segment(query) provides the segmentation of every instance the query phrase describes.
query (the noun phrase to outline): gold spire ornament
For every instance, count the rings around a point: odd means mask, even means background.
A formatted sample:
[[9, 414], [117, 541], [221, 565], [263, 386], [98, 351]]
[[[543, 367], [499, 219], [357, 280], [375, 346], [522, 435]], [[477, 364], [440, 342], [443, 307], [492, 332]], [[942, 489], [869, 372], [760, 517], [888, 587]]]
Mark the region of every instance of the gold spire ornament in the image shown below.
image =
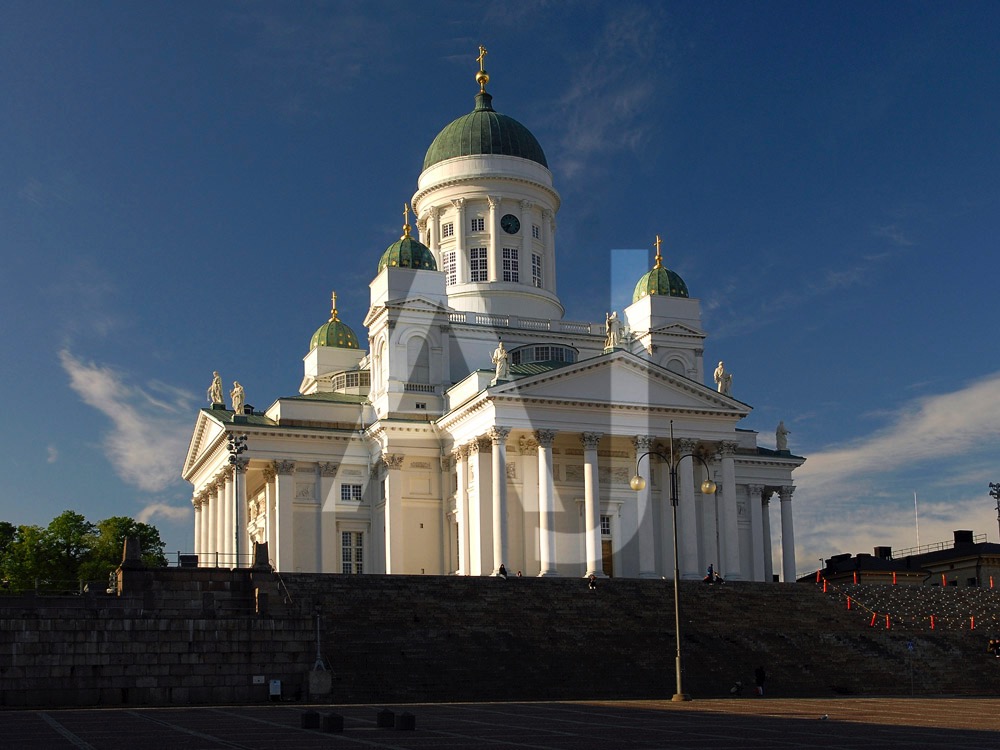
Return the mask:
[[484, 46], [480, 45], [479, 50], [480, 54], [476, 59], [480, 66], [480, 68], [476, 75], [476, 80], [480, 87], [480, 93], [486, 93], [486, 85], [489, 81], [489, 76], [484, 67], [484, 62], [487, 51]]
[[661, 238], [657, 233], [655, 243], [656, 252], [654, 268], [662, 268], [661, 243]]
[[409, 212], [409, 208], [408, 204], [404, 203], [404, 222], [403, 229], [404, 233], [400, 239], [402, 240], [406, 239], [410, 239], [410, 233], [411, 229], [408, 218]]
[[338, 321], [338, 313], [336, 303], [337, 296], [334, 290], [331, 294], [331, 314], [330, 321], [333, 322]]

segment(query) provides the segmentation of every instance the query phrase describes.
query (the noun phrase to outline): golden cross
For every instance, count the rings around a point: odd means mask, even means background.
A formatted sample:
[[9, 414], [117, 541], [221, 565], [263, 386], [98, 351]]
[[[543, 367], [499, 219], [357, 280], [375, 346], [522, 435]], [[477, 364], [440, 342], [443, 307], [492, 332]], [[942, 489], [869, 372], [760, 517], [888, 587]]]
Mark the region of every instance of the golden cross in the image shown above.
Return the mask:
[[485, 71], [484, 65], [484, 61], [487, 51], [484, 46], [480, 45], [479, 48], [480, 54], [476, 59], [480, 66], [480, 71], [483, 72]]
[[336, 300], [337, 296], [334, 290], [331, 294], [331, 318], [334, 319], [336, 318], [337, 314]]
[[657, 233], [655, 242], [656, 252], [656, 265], [658, 268], [661, 264], [662, 257], [661, 254], [661, 238]]

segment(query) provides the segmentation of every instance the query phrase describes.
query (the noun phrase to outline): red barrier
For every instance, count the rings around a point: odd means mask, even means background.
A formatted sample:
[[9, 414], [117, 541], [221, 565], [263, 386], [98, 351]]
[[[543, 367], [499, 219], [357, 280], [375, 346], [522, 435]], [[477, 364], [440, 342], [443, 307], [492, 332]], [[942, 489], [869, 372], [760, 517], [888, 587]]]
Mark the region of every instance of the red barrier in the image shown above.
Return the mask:
[[873, 627], [875, 623], [877, 617], [877, 613], [873, 612], [870, 624], [870, 627]]
[[893, 570], [892, 577], [892, 581], [893, 585], [897, 585], [897, 573]]
[[932, 614], [930, 617], [930, 626], [931, 630], [935, 630], [935, 618]]
[[851, 608], [851, 597], [848, 596], [847, 599], [847, 609], [850, 610]]
[[890, 616], [887, 614], [885, 617], [885, 626], [887, 630], [890, 629]]

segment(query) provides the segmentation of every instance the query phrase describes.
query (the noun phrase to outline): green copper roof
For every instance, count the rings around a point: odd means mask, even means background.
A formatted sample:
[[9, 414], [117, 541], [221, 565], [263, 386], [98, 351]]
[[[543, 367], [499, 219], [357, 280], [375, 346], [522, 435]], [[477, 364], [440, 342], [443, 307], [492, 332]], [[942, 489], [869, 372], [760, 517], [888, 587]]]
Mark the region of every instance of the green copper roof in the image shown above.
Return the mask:
[[336, 293], [332, 293], [332, 300], [330, 318], [328, 322], [318, 328], [311, 338], [310, 345], [310, 351], [318, 346], [329, 347], [359, 349], [358, 340], [353, 330], [339, 319], [336, 303]]
[[350, 327], [338, 320], [330, 320], [315, 331], [310, 342], [310, 350], [318, 346], [359, 349], [359, 345], [356, 335]]
[[476, 95], [476, 106], [473, 112], [455, 120], [444, 128], [433, 141], [426, 154], [423, 166], [424, 170], [439, 162], [455, 157], [473, 155], [508, 155], [530, 160], [547, 167], [547, 163], [543, 150], [534, 135], [522, 124], [510, 117], [496, 112], [492, 107], [492, 96], [483, 91]]
[[635, 287], [632, 301], [635, 302], [647, 296], [654, 295], [659, 295], [688, 298], [689, 294], [685, 283], [677, 273], [658, 265], [642, 276]]
[[437, 270], [435, 259], [429, 248], [423, 244], [409, 236], [408, 232], [402, 238], [388, 247], [379, 261], [378, 273], [387, 267], [411, 268], [421, 270]]

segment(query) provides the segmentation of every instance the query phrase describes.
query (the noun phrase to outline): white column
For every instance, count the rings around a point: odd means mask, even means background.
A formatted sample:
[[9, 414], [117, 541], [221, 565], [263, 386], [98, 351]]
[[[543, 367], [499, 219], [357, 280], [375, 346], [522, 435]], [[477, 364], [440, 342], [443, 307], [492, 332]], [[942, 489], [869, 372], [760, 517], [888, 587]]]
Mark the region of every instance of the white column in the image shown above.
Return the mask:
[[206, 516], [202, 524], [205, 528], [203, 537], [204, 541], [202, 554], [203, 558], [199, 563], [201, 567], [213, 567], [215, 563], [214, 554], [216, 550], [216, 516], [218, 503], [217, 498], [217, 490], [214, 483], [205, 490], [205, 497], [203, 501], [203, 512]]
[[493, 543], [493, 575], [498, 574], [499, 566], [508, 560], [509, 547], [508, 534], [507, 501], [506, 441], [510, 428], [493, 426], [488, 433], [492, 443], [492, 503]]
[[538, 430], [533, 434], [538, 444], [538, 454], [539, 474], [538, 478], [539, 502], [540, 576], [558, 575], [554, 561], [555, 547], [554, 514], [554, 485], [552, 447], [556, 434], [555, 430]]
[[202, 540], [201, 536], [202, 530], [202, 501], [200, 496], [195, 496], [192, 501], [194, 512], [194, 553], [198, 554], [202, 547]]
[[[321, 462], [318, 464], [319, 474], [318, 482], [319, 494], [317, 500], [315, 524], [316, 572], [323, 573], [332, 573], [339, 570], [339, 546], [336, 538], [326, 540], [325, 545], [324, 522], [324, 511], [329, 510], [335, 516], [338, 498], [335, 496], [336, 480], [339, 465], [333, 462]], [[336, 525], [334, 520], [332, 526], [336, 537]]]
[[585, 526], [586, 576], [594, 575], [598, 577], [604, 577], [601, 543], [600, 512], [600, 491], [598, 447], [603, 433], [593, 432], [583, 432], [580, 439], [584, 447], [584, 506]]
[[224, 554], [225, 550], [225, 534], [226, 526], [225, 522], [226, 490], [226, 480], [224, 474], [216, 478], [216, 492], [213, 502], [215, 506], [214, 519], [215, 523], [214, 534], [214, 549], [213, 566], [218, 567], [225, 564]]
[[234, 532], [234, 553], [238, 552], [239, 557], [233, 556], [233, 567], [239, 567], [243, 565], [252, 565], [252, 551], [247, 530], [248, 522], [247, 479], [246, 471], [249, 463], [249, 459], [239, 458], [235, 468], [234, 501]]
[[782, 580], [786, 583], [794, 583], [796, 578], [794, 534], [791, 503], [794, 486], [782, 486], [779, 491], [781, 515], [782, 541]]
[[469, 545], [470, 541], [470, 530], [468, 486], [468, 461], [469, 447], [464, 445], [455, 449], [452, 454], [455, 461], [457, 478], [456, 501], [456, 507], [459, 523], [458, 543], [459, 547], [459, 562], [457, 574], [462, 575], [470, 575]]
[[[645, 487], [636, 493], [637, 501], [637, 523], [639, 559], [639, 578], [660, 578], [656, 571], [655, 554], [655, 539], [654, 520], [651, 502], [651, 473], [653, 462], [653, 457], [648, 457], [650, 470], [649, 474], [650, 478]], [[654, 440], [650, 436], [638, 435], [633, 438], [633, 443], [637, 459], [650, 450]]]
[[502, 279], [502, 264], [499, 243], [499, 235], [500, 231], [499, 220], [501, 196], [487, 196], [489, 208], [488, 228], [489, 232], [488, 249], [488, 279], [492, 282]]
[[274, 461], [273, 466], [276, 475], [275, 482], [275, 549], [270, 551], [277, 572], [295, 572], [294, 545], [294, 481], [295, 461]]
[[762, 513], [762, 503], [761, 496], [764, 489], [763, 485], [751, 484], [748, 488], [748, 510], [750, 515], [752, 572], [750, 578], [755, 581], [765, 581], [764, 550], [764, 533]]
[[264, 467], [263, 472], [265, 483], [265, 539], [268, 545], [268, 558], [270, 564], [275, 565], [277, 542], [276, 532], [277, 526], [275, 504], [275, 472], [273, 463]]
[[234, 567], [235, 563], [233, 556], [234, 549], [235, 507], [235, 497], [234, 474], [232, 467], [226, 468], [223, 493], [224, 498], [222, 506], [224, 520], [223, 527], [222, 551], [226, 554], [222, 561], [223, 567]]
[[774, 491], [764, 488], [761, 498], [761, 509], [763, 533], [764, 561], [764, 580], [769, 583], [773, 582], [773, 556], [771, 540], [769, 500]]
[[[699, 556], [699, 543], [697, 527], [697, 511], [694, 488], [694, 474], [693, 467], [694, 459], [680, 460], [678, 467], [679, 504], [677, 509], [678, 517], [678, 541], [681, 579], [699, 579], [703, 577]], [[677, 440], [676, 455], [686, 455], [694, 452], [698, 442], [688, 439]]]
[[[656, 469], [659, 473], [659, 480], [658, 485], [660, 489], [662, 505], [660, 535], [661, 540], [660, 544], [662, 565], [661, 569], [664, 576], [672, 580], [674, 576], [674, 542], [673, 511], [671, 495], [670, 474], [670, 467], [667, 461], [660, 460]], [[651, 466], [650, 475], [654, 471]]]
[[724, 566], [722, 573], [723, 577], [735, 580], [746, 580], [750, 578], [749, 571], [744, 572], [741, 565], [739, 543], [738, 521], [736, 503], [736, 487], [735, 454], [738, 444], [726, 441], [721, 444], [722, 483], [720, 517], [722, 545], [720, 564]]
[[405, 572], [403, 557], [404, 553], [405, 531], [403, 523], [402, 498], [402, 466], [405, 457], [401, 454], [383, 454], [382, 459], [386, 471], [385, 476], [385, 574], [400, 574]]
[[491, 485], [490, 478], [492, 473], [488, 456], [489, 442], [476, 438], [469, 444], [469, 467], [470, 483], [474, 489], [468, 496], [469, 514], [470, 564], [470, 574], [477, 577], [491, 571], [486, 559], [492, 550], [492, 524], [485, 520], [484, 504], [491, 501]]
[[458, 198], [451, 201], [456, 210], [456, 218], [454, 222], [456, 261], [456, 275], [458, 284], [470, 282], [468, 248], [465, 240], [466, 232], [465, 198]]
[[544, 241], [543, 268], [544, 277], [542, 287], [556, 294], [555, 257], [556, 250], [555, 241], [556, 223], [553, 212], [545, 208], [542, 212], [542, 232]]

